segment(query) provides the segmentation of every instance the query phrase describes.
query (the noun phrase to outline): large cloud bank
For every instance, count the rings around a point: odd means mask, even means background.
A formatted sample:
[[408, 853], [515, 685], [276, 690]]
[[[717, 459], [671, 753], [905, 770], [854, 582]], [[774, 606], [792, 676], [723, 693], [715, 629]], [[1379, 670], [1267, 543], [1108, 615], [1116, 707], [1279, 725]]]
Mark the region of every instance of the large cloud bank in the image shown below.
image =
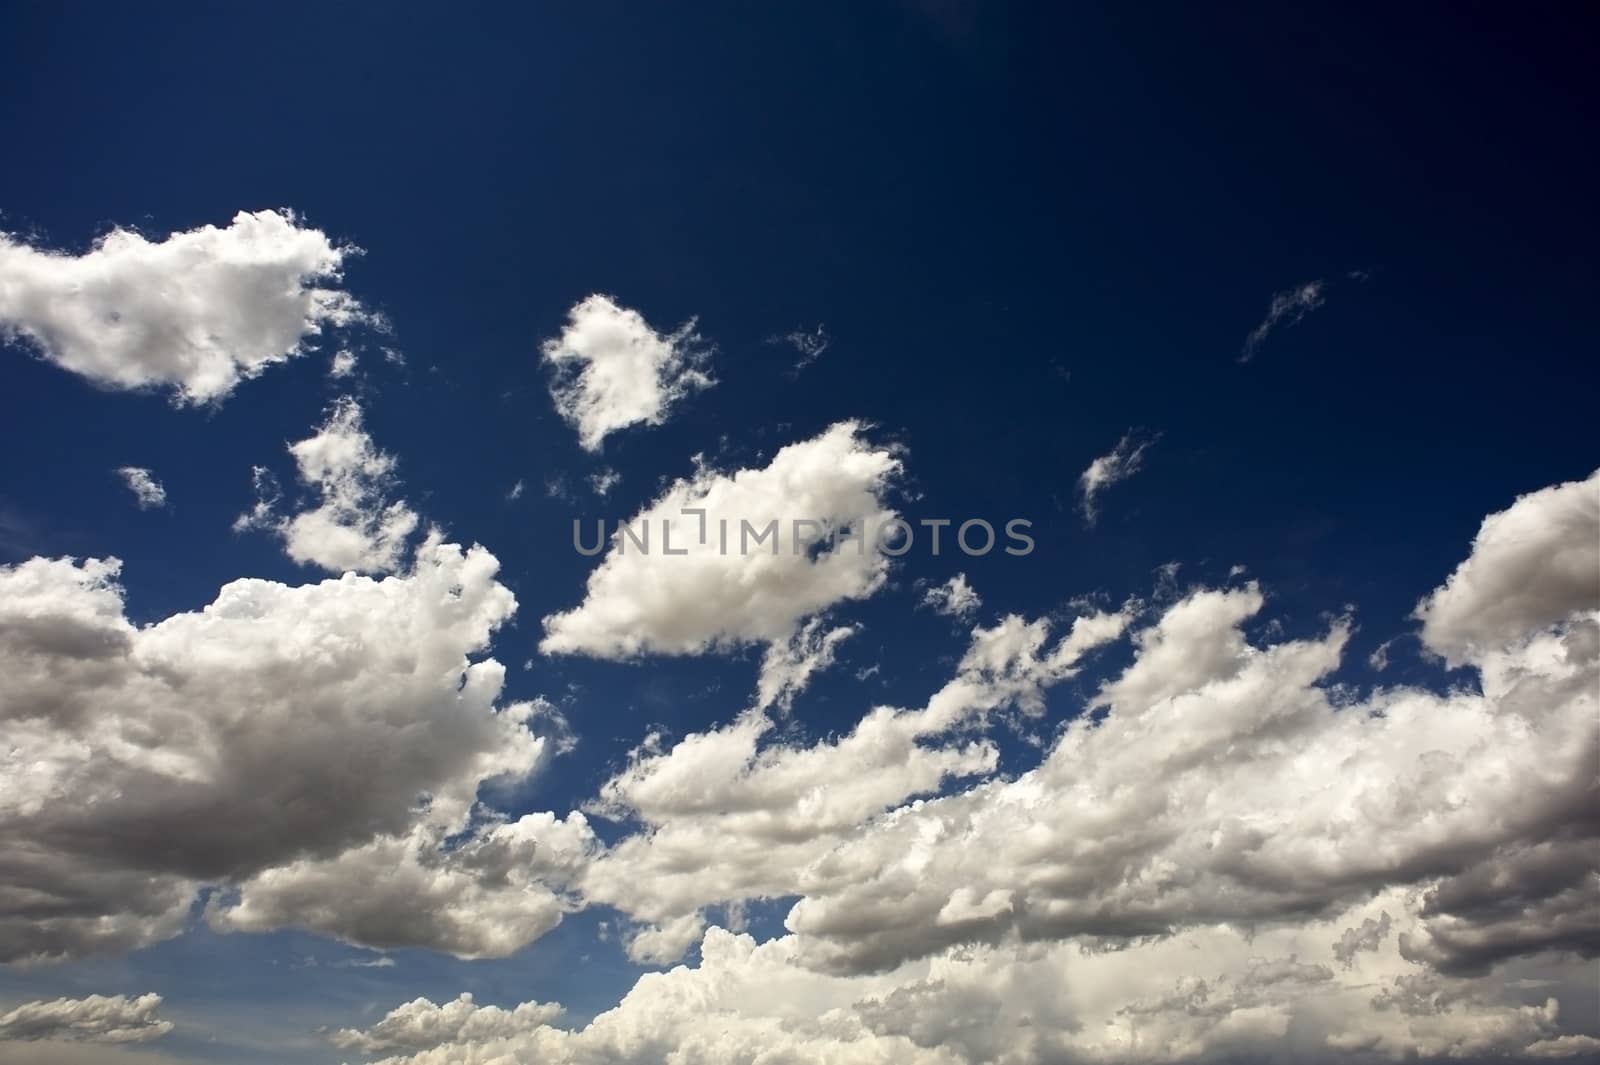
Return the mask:
[[[1421, 608], [1426, 647], [1469, 665], [1475, 682], [1442, 693], [1400, 686], [1359, 693], [1329, 682], [1344, 656], [1352, 623], [1338, 617], [1310, 638], [1258, 643], [1245, 633], [1268, 606], [1259, 588], [1193, 589], [1145, 623], [1131, 624], [1136, 608], [1082, 618], [1062, 637], [1016, 617], [978, 631], [953, 681], [921, 710], [875, 709], [847, 736], [807, 746], [774, 737], [762, 712], [666, 748], [648, 743], [602, 793], [601, 813], [638, 819], [641, 831], [591, 859], [581, 890], [645, 921], [634, 956], [662, 961], [699, 942], [698, 964], [644, 977], [616, 1008], [573, 1030], [540, 1016], [509, 1032], [501, 1010], [480, 1034], [393, 1047], [389, 1063], [630, 1062], [1066, 1062], [1211, 1061], [1593, 1056], [1600, 1048], [1593, 1005], [1593, 958], [1600, 954], [1600, 844], [1595, 827], [1600, 716], [1600, 600], [1590, 582], [1600, 536], [1600, 476], [1531, 494], [1486, 522], [1469, 559]], [[1095, 687], [1031, 770], [997, 776], [984, 729], [1009, 715], [1039, 715], [1043, 689], [1078, 672], [1082, 656], [1132, 630], [1133, 660]], [[1558, 573], [1488, 627], [1467, 588], [1492, 589], [1530, 564], [1506, 532], [1536, 529], [1540, 556]], [[792, 897], [785, 936], [765, 943], [703, 923], [704, 907]], [[412, 1021], [449, 1008], [419, 1002], [400, 1008]]]

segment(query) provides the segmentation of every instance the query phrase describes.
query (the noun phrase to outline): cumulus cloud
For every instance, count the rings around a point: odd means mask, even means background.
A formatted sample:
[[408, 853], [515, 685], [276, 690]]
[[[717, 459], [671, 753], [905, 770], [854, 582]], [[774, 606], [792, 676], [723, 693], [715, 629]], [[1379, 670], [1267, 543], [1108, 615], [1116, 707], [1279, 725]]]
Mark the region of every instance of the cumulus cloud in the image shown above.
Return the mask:
[[[698, 965], [643, 976], [617, 1006], [580, 1028], [566, 1029], [539, 1018], [539, 1002], [522, 1023], [508, 1023], [509, 1011], [485, 1007], [484, 1034], [436, 1039], [435, 1033], [462, 1025], [458, 1016], [382, 1060], [381, 1065], [480, 1065], [521, 1060], [563, 1065], [632, 1065], [668, 1060], [686, 1065], [754, 1065], [768, 1061], [833, 1062], [843, 1065], [1035, 1065], [1047, 1062], [1143, 1063], [1180, 1060], [1207, 1063], [1284, 1059], [1320, 1062], [1582, 1054], [1593, 1040], [1560, 1032], [1557, 999], [1509, 995], [1502, 983], [1418, 980], [1412, 967], [1392, 951], [1364, 957], [1360, 970], [1346, 973], [1332, 965], [1325, 940], [1333, 922], [1312, 918], [1302, 925], [1250, 931], [1227, 927], [1199, 929], [1114, 950], [1084, 950], [1071, 943], [1022, 948], [1013, 944], [953, 949], [879, 973], [837, 974], [807, 968], [798, 936], [762, 942], [715, 927], [703, 934]], [[1579, 966], [1546, 969], [1554, 990], [1581, 995], [1588, 977]], [[345, 1040], [375, 1035], [394, 1018], [428, 1017], [446, 1008], [414, 1003], [399, 1008], [367, 1032], [339, 1033]], [[1334, 918], [1351, 921], [1367, 911], [1357, 909]]]
[[690, 735], [666, 750], [659, 735], [649, 736], [626, 768], [603, 786], [596, 811], [641, 826], [585, 868], [580, 890], [587, 901], [609, 904], [650, 926], [639, 957], [670, 962], [698, 936], [705, 907], [794, 894], [809, 868], [877, 818], [914, 796], [935, 793], [948, 781], [991, 773], [999, 760], [997, 746], [973, 734], [983, 722], [1008, 707], [1033, 716], [1042, 710], [1042, 691], [1077, 674], [1082, 656], [1119, 636], [1127, 622], [1126, 614], [1092, 614], [1076, 620], [1066, 634], [1053, 640], [1049, 622], [1008, 617], [991, 629], [977, 628], [954, 677], [918, 709], [874, 708], [846, 735], [809, 744], [774, 737], [774, 718], [758, 706], [727, 726]]
[[1321, 280], [1314, 280], [1274, 294], [1265, 317], [1248, 335], [1238, 361], [1242, 363], [1250, 361], [1271, 333], [1280, 326], [1289, 327], [1298, 323], [1308, 314], [1324, 305], [1326, 297], [1327, 283]]
[[547, 933], [579, 905], [567, 889], [597, 846], [586, 819], [577, 812], [560, 819], [549, 813], [534, 813], [513, 821], [477, 826], [462, 837], [460, 820], [417, 824], [405, 835], [386, 834], [327, 858], [306, 858], [269, 868], [239, 883], [237, 898], [207, 910], [209, 926], [224, 932], [264, 932], [292, 926], [374, 949], [429, 948], [464, 958], [505, 958]]
[[1424, 645], [1456, 666], [1473, 659], [1478, 653], [1506, 644], [1527, 632], [1555, 624], [1600, 599], [1600, 474], [1599, 470], [1584, 481], [1563, 483], [1523, 496], [1511, 508], [1484, 519], [1472, 546], [1472, 553], [1441, 587], [1418, 604], [1414, 616], [1423, 622], [1421, 635]]
[[607, 435], [635, 424], [660, 425], [678, 400], [716, 383], [705, 369], [712, 350], [696, 332], [693, 318], [670, 334], [657, 333], [638, 312], [618, 305], [611, 297], [596, 294], [583, 299], [568, 312], [568, 320], [560, 336], [546, 340], [541, 347], [544, 360], [556, 369], [551, 391], [558, 413], [578, 431], [580, 443], [588, 451], [598, 451]]
[[164, 487], [155, 477], [151, 470], [142, 467], [127, 466], [118, 468], [115, 472], [133, 494], [140, 509], [151, 509], [163, 507], [166, 503], [167, 497]]
[[920, 604], [934, 609], [938, 613], [950, 617], [967, 618], [981, 606], [981, 597], [968, 583], [964, 573], [959, 573], [942, 584], [934, 585], [926, 589]]
[[422, 1050], [448, 1043], [481, 1043], [503, 1040], [548, 1024], [560, 1016], [564, 1010], [559, 1005], [527, 1002], [508, 1010], [491, 1005], [477, 1006], [471, 993], [463, 993], [452, 1001], [439, 1006], [425, 998], [418, 998], [391, 1011], [375, 1025], [365, 1031], [345, 1029], [335, 1033], [331, 1041], [340, 1049], [355, 1049], [367, 1053]]
[[554, 923], [562, 907], [533, 878], [581, 847], [582, 821], [501, 820], [484, 804], [540, 764], [546, 743], [529, 730], [535, 703], [499, 704], [505, 668], [481, 653], [515, 609], [513, 594], [495, 579], [498, 563], [484, 548], [462, 549], [433, 537], [423, 543], [406, 573], [378, 580], [353, 574], [300, 587], [249, 578], [230, 582], [205, 608], [136, 627], [125, 614], [117, 560], [34, 559], [0, 569], [0, 827], [0, 961], [45, 960], [145, 945], [180, 931], [201, 885], [223, 885], [210, 916], [221, 927], [256, 929], [295, 922], [360, 944], [426, 943], [466, 954], [506, 953]]
[[153, 1040], [171, 1031], [173, 1024], [158, 1017], [157, 1012], [164, 999], [152, 993], [136, 997], [91, 995], [81, 999], [64, 998], [27, 1002], [0, 1014], [0, 1041], [35, 1041], [56, 1040], [101, 1043], [133, 1043]]
[[[1195, 592], [1138, 635], [1134, 663], [1100, 688], [1088, 715], [1072, 721], [1040, 766], [1020, 776], [931, 801], [870, 826], [813, 868], [788, 925], [808, 938], [817, 964], [856, 968], [885, 965], [961, 939], [1159, 936], [1194, 924], [1262, 922], [1335, 908], [1390, 884], [1432, 884], [1436, 895], [1399, 942], [1408, 953], [1450, 969], [1559, 944], [1590, 951], [1597, 887], [1590, 848], [1579, 845], [1595, 782], [1597, 639], [1593, 613], [1576, 618], [1571, 629], [1482, 661], [1482, 692], [1387, 689], [1359, 702], [1323, 687], [1345, 647], [1349, 626], [1338, 620], [1320, 637], [1255, 648], [1240, 630], [1263, 606], [1260, 592], [1253, 588]], [[1563, 840], [1551, 869], [1517, 878], [1528, 887], [1507, 928], [1496, 928], [1505, 913], [1473, 905], [1457, 878], [1484, 875], [1498, 885], [1534, 860], [1524, 849], [1534, 840]], [[940, 920], [954, 901], [1001, 899], [1004, 903], [950, 925]]]
[[1088, 524], [1093, 525], [1098, 518], [1098, 498], [1104, 490], [1136, 474], [1142, 468], [1145, 451], [1160, 439], [1159, 434], [1149, 435], [1131, 429], [1119, 441], [1110, 453], [1096, 458], [1080, 476], [1078, 483], [1080, 510]]
[[[976, 630], [955, 677], [920, 710], [873, 709], [848, 735], [808, 745], [774, 735], [773, 718], [760, 710], [669, 747], [653, 736], [603, 790], [598, 812], [633, 818], [641, 827], [584, 867], [581, 892], [645, 924], [629, 945], [634, 958], [665, 962], [701, 936], [699, 964], [643, 977], [617, 1007], [572, 1030], [544, 1020], [403, 1050], [390, 1065], [536, 1060], [556, 1063], [801, 1061], [955, 1063], [1227, 1061], [1289, 1057], [1303, 1061], [1579, 1057], [1592, 1052], [1593, 957], [1600, 954], [1600, 842], [1593, 831], [1600, 729], [1600, 600], [1577, 571], [1577, 588], [1475, 634], [1464, 660], [1478, 682], [1440, 692], [1397, 686], [1363, 694], [1333, 685], [1352, 626], [1335, 616], [1320, 635], [1256, 644], [1244, 634], [1267, 603], [1257, 586], [1190, 590], [1133, 633], [1133, 660], [1096, 686], [1034, 769], [1001, 777], [983, 729], [1008, 709], [1042, 714], [1044, 689], [1129, 626], [1130, 612], [1081, 618], [1063, 640], [1045, 622], [1013, 618]], [[706, 925], [706, 907], [793, 896], [786, 935], [766, 943]], [[1449, 585], [1491, 588], [1526, 564], [1498, 535], [1482, 535]], [[1515, 529], [1533, 511], [1563, 513], [1578, 485], [1526, 497], [1484, 524], [1491, 530]]]
[[345, 260], [360, 250], [332, 242], [322, 231], [307, 227], [290, 211], [239, 212], [225, 229], [207, 225], [154, 242], [133, 231], [115, 228], [82, 255], [33, 247], [13, 236], [0, 233], [0, 332], [28, 343], [44, 358], [103, 387], [122, 389], [168, 388], [178, 403], [196, 404], [223, 400], [241, 380], [255, 377], [269, 366], [306, 352], [309, 340], [329, 328], [382, 322], [337, 286]]
[[[783, 447], [765, 468], [723, 473], [701, 465], [691, 477], [680, 479], [626, 523], [629, 531], [614, 533], [604, 558], [588, 578], [585, 599], [573, 609], [545, 617], [544, 652], [624, 659], [646, 653], [692, 654], [753, 644], [772, 646], [768, 661], [773, 671], [809, 656], [790, 647], [805, 622], [842, 602], [865, 598], [882, 586], [890, 561], [862, 531], [877, 528], [896, 515], [882, 499], [902, 465], [891, 449], [870, 445], [857, 422], [840, 422], [813, 439]], [[827, 543], [825, 530], [849, 527], [856, 538]]]
[[265, 528], [282, 537], [287, 554], [296, 561], [336, 572], [391, 573], [401, 566], [409, 540], [420, 519], [404, 501], [390, 501], [388, 495], [394, 486], [396, 459], [377, 448], [364, 428], [362, 410], [354, 400], [346, 396], [335, 403], [323, 424], [312, 436], [289, 446], [301, 483], [318, 497], [318, 506], [285, 518], [276, 514], [277, 499], [268, 470], [256, 468], [258, 500], [253, 509], [235, 521], [235, 530]]

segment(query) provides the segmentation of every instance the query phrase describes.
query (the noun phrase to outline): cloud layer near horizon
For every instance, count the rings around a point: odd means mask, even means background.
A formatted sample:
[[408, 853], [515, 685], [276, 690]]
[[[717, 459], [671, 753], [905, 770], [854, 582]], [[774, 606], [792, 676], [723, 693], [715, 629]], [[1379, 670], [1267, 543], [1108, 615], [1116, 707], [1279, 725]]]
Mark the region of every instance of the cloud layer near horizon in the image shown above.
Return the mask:
[[[581, 891], [653, 923], [635, 954], [663, 961], [699, 941], [699, 964], [643, 978], [618, 1007], [575, 1031], [540, 1022], [398, 1050], [391, 1063], [496, 1062], [751, 1062], [773, 1058], [873, 1062], [1222, 1061], [1291, 1050], [1299, 1061], [1505, 1055], [1530, 1059], [1594, 1054], [1600, 1041], [1570, 1029], [1557, 1001], [1582, 1001], [1600, 945], [1600, 845], [1593, 830], [1600, 720], [1600, 597], [1590, 592], [1600, 531], [1600, 475], [1531, 494], [1486, 521], [1469, 559], [1420, 607], [1429, 651], [1463, 653], [1479, 684], [1442, 693], [1398, 686], [1361, 694], [1328, 684], [1349, 638], [1347, 618], [1308, 638], [1256, 645], [1243, 632], [1267, 602], [1258, 587], [1191, 590], [1134, 633], [1133, 662], [1100, 685], [1034, 768], [1012, 778], [993, 776], [981, 734], [998, 713], [1029, 713], [1043, 685], [1069, 675], [1079, 657], [1125, 630], [1129, 613], [1085, 618], [1058, 644], [1043, 623], [1010, 618], [976, 636], [956, 679], [922, 711], [874, 710], [850, 736], [809, 746], [770, 737], [766, 716], [749, 712], [729, 727], [643, 751], [602, 793], [601, 813], [638, 819], [641, 831], [591, 861]], [[1448, 589], [1496, 587], [1524, 556], [1504, 548], [1507, 529], [1542, 529], [1545, 556], [1578, 559], [1565, 580], [1534, 586], [1505, 623], [1475, 633], [1468, 653], [1452, 635], [1481, 615], [1472, 597]], [[784, 937], [764, 943], [703, 924], [704, 907], [796, 895]], [[425, 1001], [402, 1008], [419, 1017], [439, 1008]], [[988, 777], [948, 791], [945, 780]]]

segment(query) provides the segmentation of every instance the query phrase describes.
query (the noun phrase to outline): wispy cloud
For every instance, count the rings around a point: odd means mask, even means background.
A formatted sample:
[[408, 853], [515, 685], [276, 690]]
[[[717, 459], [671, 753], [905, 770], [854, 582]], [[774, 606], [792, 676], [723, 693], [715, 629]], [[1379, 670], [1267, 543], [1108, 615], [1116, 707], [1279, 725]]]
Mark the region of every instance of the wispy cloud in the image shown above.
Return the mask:
[[1327, 282], [1320, 280], [1312, 280], [1290, 289], [1278, 292], [1273, 296], [1266, 316], [1248, 335], [1238, 360], [1241, 363], [1249, 362], [1275, 328], [1295, 325], [1308, 314], [1324, 305], [1326, 298]]
[[1095, 459], [1080, 476], [1078, 484], [1080, 499], [1079, 508], [1088, 524], [1092, 526], [1098, 518], [1098, 497], [1107, 488], [1134, 475], [1141, 469], [1146, 450], [1160, 439], [1160, 433], [1148, 434], [1141, 430], [1130, 429], [1119, 441], [1111, 452]]
[[767, 338], [767, 344], [791, 346], [801, 356], [791, 369], [791, 374], [796, 375], [818, 359], [831, 344], [832, 338], [827, 332], [824, 324], [819, 323], [814, 329], [797, 328], [785, 334], [775, 334]]
[[151, 509], [163, 507], [166, 502], [166, 492], [163, 485], [155, 478], [151, 470], [142, 467], [124, 466], [115, 471], [135, 497], [140, 509]]

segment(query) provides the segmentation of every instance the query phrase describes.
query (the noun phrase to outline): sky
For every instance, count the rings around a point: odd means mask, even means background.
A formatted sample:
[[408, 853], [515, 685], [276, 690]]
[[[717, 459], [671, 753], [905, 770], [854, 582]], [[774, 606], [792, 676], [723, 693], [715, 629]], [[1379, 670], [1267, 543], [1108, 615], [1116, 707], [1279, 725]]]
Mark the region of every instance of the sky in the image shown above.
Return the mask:
[[[1600, 446], [1596, 443], [1594, 24], [1576, 8], [989, 5], [948, 1], [793, 5], [14, 5], [0, 21], [0, 611], [0, 1063], [856, 1063], [1582, 1060], [1599, 1055]], [[738, 537], [778, 521], [777, 549]]]

